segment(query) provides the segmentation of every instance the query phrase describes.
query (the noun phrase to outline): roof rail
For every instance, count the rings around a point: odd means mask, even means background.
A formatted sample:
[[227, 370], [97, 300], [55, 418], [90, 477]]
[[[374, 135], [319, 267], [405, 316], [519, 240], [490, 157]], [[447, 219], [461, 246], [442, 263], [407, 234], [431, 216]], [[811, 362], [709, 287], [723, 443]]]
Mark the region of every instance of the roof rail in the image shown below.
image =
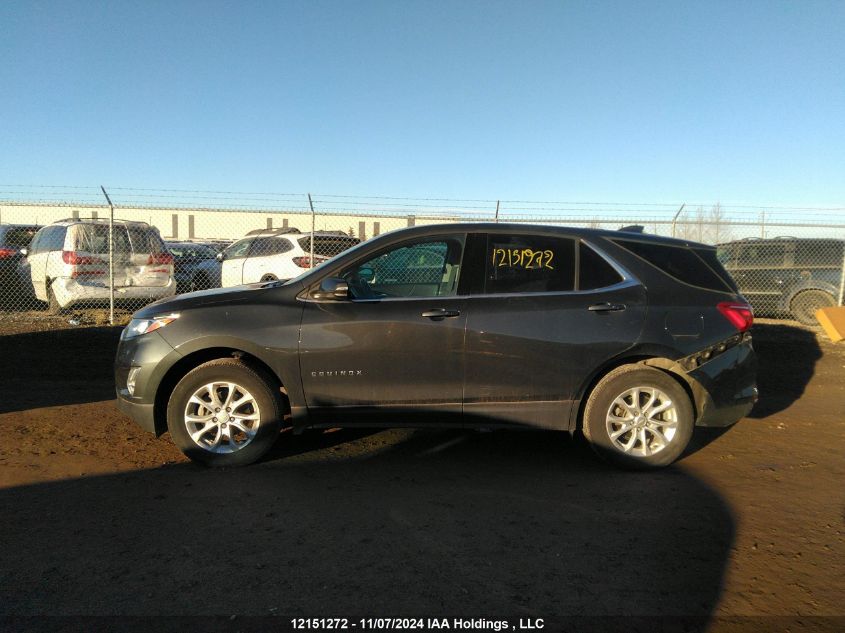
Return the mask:
[[297, 227], [281, 227], [279, 228], [269, 228], [252, 230], [246, 233], [246, 236], [262, 235], [269, 236], [296, 233], [302, 233]]
[[[52, 223], [66, 222], [87, 221], [106, 223], [110, 222], [110, 218], [106, 218], [90, 216], [80, 216], [78, 217], [73, 217], [56, 220]], [[123, 219], [114, 217], [113, 222], [141, 224], [148, 224], [147, 222], [136, 220]]]

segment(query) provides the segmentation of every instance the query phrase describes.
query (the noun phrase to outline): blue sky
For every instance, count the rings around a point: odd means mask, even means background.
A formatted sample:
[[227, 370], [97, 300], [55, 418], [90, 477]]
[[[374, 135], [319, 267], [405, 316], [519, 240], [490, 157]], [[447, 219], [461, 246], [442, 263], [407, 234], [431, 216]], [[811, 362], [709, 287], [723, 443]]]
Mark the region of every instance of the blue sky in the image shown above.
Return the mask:
[[656, 202], [715, 201], [843, 206], [845, 189], [845, 2], [626, 2], [362, 2], [7, 2], [0, 3], [0, 184], [99, 185], [134, 187], [505, 199]]

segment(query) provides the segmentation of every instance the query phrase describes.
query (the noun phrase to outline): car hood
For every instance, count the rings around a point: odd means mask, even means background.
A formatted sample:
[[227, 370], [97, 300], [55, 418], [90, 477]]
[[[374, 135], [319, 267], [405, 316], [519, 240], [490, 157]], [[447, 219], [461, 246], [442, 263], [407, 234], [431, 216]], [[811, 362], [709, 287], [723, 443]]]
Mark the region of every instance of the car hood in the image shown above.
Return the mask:
[[159, 315], [213, 305], [228, 305], [260, 300], [268, 292], [296, 295], [302, 288], [299, 284], [284, 286], [282, 281], [273, 281], [256, 283], [227, 288], [218, 288], [182, 294], [153, 302], [135, 313], [132, 318], [150, 318]]

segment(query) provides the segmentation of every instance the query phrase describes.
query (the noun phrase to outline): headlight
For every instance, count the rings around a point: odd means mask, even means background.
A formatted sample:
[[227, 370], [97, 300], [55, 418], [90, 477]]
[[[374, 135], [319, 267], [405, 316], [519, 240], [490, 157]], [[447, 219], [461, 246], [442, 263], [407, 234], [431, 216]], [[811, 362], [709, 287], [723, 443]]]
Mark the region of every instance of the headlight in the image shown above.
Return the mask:
[[132, 319], [128, 325], [124, 330], [121, 337], [125, 339], [136, 337], [156, 330], [169, 324], [178, 318], [180, 314], [171, 314], [164, 316], [160, 316], [148, 319]]

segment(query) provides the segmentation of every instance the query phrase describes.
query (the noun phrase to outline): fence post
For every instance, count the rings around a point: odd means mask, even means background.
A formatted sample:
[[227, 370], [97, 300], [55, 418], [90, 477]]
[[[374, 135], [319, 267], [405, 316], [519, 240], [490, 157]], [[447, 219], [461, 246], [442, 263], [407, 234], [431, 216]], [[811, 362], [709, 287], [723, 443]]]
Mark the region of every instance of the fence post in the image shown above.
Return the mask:
[[842, 241], [843, 250], [843, 254], [842, 269], [840, 277], [840, 283], [838, 301], [838, 305], [841, 306], [843, 305], [843, 300], [845, 293], [845, 240]]
[[498, 224], [499, 218], [500, 200], [497, 200], [496, 208], [494, 218], [494, 222]]
[[310, 247], [309, 268], [313, 268], [315, 256], [314, 247], [315, 217], [315, 212], [314, 207], [310, 193], [308, 193], [308, 198], [309, 204], [311, 211], [311, 228]]
[[683, 202], [681, 206], [676, 213], [673, 218], [671, 227], [672, 233], [672, 237], [674, 238], [676, 234], [676, 222], [678, 217], [683, 210], [685, 206], [685, 202], [684, 204]]
[[113, 252], [114, 248], [113, 235], [114, 207], [110, 198], [103, 186], [101, 184], [101, 189], [110, 207], [109, 226], [109, 306], [110, 304], [109, 321], [110, 325], [114, 325], [114, 273]]

